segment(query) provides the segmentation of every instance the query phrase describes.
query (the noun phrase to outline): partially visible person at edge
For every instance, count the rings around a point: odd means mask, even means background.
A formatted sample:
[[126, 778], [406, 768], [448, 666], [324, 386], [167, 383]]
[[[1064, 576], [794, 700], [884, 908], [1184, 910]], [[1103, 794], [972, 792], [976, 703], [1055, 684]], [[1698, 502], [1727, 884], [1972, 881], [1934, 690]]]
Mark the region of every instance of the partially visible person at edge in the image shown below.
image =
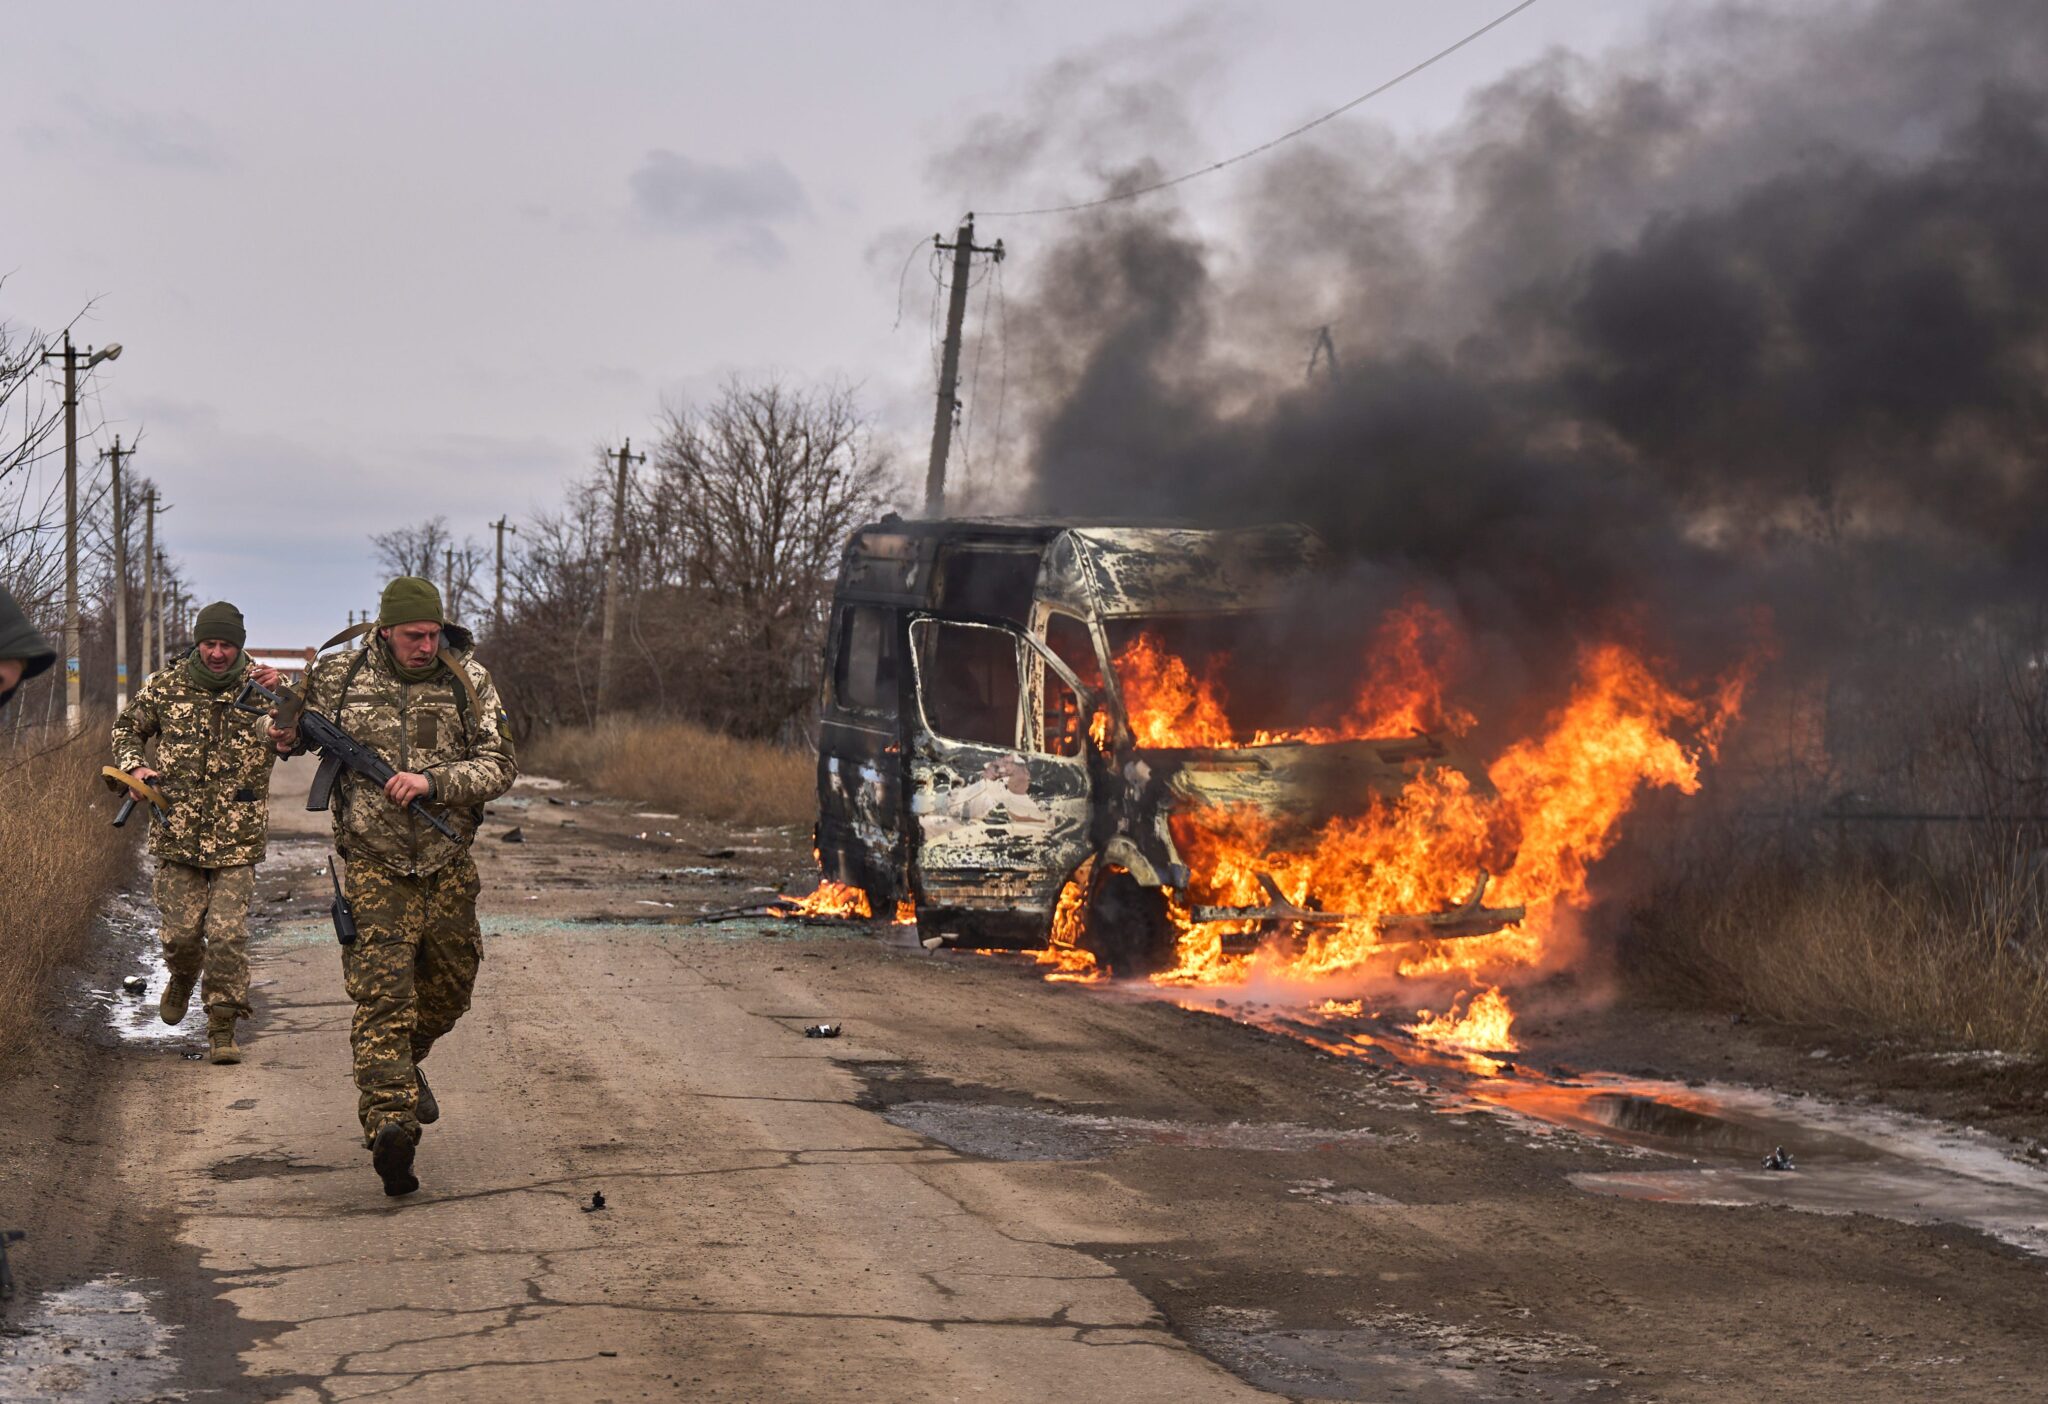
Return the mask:
[[4, 705], [22, 683], [49, 669], [56, 661], [56, 652], [31, 624], [8, 591], [0, 586], [0, 707]]
[[[373, 633], [362, 646], [321, 659], [308, 675], [305, 702], [385, 757], [398, 773], [381, 789], [352, 771], [344, 774], [333, 797], [334, 844], [346, 863], [344, 891], [354, 910], [358, 938], [341, 952], [347, 992], [356, 1005], [350, 1035], [364, 1140], [387, 1195], [406, 1195], [419, 1187], [412, 1168], [422, 1126], [437, 1121], [441, 1111], [418, 1066], [468, 1009], [483, 950], [475, 907], [480, 885], [470, 848], [487, 802], [509, 790], [518, 770], [494, 681], [472, 655], [469, 631], [445, 621], [439, 592], [424, 578], [400, 577], [385, 587]], [[451, 841], [407, 811], [415, 798], [444, 816], [460, 837]], [[304, 748], [296, 729], [270, 731], [280, 752]]]
[[[150, 677], [112, 727], [114, 764], [162, 792], [170, 806], [161, 823], [149, 823], [149, 848], [156, 861], [153, 893], [161, 923], [160, 943], [168, 977], [159, 1002], [160, 1017], [169, 1025], [184, 1021], [195, 982], [201, 984], [212, 1064], [233, 1064], [242, 1061], [234, 1027], [250, 1016], [247, 921], [256, 866], [266, 854], [268, 788], [275, 757], [262, 714], [235, 709], [233, 702], [246, 677], [274, 689], [277, 670], [250, 666], [243, 615], [229, 602], [216, 602], [199, 611], [191, 651]], [[155, 738], [156, 764], [146, 762], [145, 748]]]

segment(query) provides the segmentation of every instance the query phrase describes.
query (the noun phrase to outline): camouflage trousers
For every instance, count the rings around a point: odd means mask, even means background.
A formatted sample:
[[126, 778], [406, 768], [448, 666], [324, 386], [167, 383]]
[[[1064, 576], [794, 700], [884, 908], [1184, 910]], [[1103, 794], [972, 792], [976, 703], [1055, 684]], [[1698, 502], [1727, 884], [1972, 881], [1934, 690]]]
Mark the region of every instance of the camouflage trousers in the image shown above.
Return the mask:
[[473, 860], [466, 851], [439, 871], [425, 876], [400, 875], [367, 860], [348, 862], [344, 889], [354, 910], [359, 936], [342, 954], [346, 991], [355, 1004], [350, 1037], [359, 1114], [367, 1144], [383, 1124], [394, 1121], [418, 1138], [416, 1066], [469, 1008], [482, 953], [481, 934], [475, 912], [480, 883]]
[[175, 979], [201, 980], [202, 1001], [210, 1019], [248, 1017], [249, 967], [247, 949], [247, 920], [254, 887], [254, 864], [244, 864], [218, 868], [202, 868], [172, 861], [158, 860], [152, 892], [161, 918], [161, 950], [167, 968]]

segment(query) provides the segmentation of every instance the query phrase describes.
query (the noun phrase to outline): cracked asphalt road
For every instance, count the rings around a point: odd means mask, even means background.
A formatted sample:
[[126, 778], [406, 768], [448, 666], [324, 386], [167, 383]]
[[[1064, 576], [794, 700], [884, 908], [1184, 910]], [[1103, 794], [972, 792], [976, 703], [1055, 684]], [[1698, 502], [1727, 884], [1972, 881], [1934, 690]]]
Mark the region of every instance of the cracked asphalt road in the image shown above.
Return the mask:
[[[429, 1064], [445, 1116], [422, 1143], [419, 1195], [385, 1200], [356, 1134], [338, 956], [325, 923], [324, 820], [297, 808], [309, 767], [280, 771], [273, 853], [259, 880], [255, 1023], [239, 1068], [188, 1062], [177, 1043], [83, 1049], [90, 1099], [56, 1091], [41, 1151], [0, 1148], [24, 1195], [31, 1293], [114, 1272], [170, 1324], [178, 1373], [165, 1393], [141, 1396], [85, 1366], [83, 1398], [531, 1400], [1180, 1400], [1294, 1399], [1743, 1401], [1784, 1393], [1858, 1400], [2033, 1400], [2048, 1357], [2038, 1326], [2048, 1295], [2042, 1263], [1972, 1233], [1871, 1219], [1597, 1198], [1572, 1188], [1572, 1174], [1641, 1164], [1638, 1153], [1483, 1115], [1444, 1116], [1405, 1075], [1164, 1001], [1047, 984], [1019, 961], [925, 952], [888, 929], [689, 921], [807, 866], [802, 834], [716, 830], [612, 800], [528, 785], [499, 805], [479, 845], [487, 952], [474, 1008]], [[0, 1398], [39, 1397], [11, 1387], [0, 1331]], [[840, 1039], [803, 1037], [820, 1020], [844, 1024]]]

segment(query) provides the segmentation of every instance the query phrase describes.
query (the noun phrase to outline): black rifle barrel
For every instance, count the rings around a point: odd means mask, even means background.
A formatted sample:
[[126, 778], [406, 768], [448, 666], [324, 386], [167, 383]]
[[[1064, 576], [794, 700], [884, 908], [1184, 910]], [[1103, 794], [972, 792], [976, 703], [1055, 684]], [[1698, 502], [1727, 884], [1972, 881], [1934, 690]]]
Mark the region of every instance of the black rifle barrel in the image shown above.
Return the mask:
[[[371, 747], [357, 740], [326, 716], [303, 705], [303, 700], [281, 684], [282, 696], [251, 680], [245, 681], [236, 705], [241, 705], [249, 694], [259, 695], [280, 710], [289, 705], [300, 707], [298, 725], [307, 745], [321, 752], [324, 759], [308, 799], [308, 810], [325, 809], [339, 770], [348, 769], [383, 787], [398, 773], [388, 760]], [[406, 810], [452, 840], [460, 841], [460, 835], [445, 818], [428, 809], [417, 797], [406, 804]]]

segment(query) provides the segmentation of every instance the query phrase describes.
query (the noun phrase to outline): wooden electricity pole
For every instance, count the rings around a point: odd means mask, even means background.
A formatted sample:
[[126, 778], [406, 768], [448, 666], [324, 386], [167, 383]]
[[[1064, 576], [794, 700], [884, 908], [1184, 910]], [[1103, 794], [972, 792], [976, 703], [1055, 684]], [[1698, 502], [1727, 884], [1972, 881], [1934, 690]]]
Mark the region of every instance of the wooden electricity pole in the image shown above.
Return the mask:
[[504, 626], [503, 609], [504, 583], [504, 539], [508, 530], [516, 535], [517, 527], [509, 522], [507, 517], [503, 516], [491, 525], [496, 534], [495, 580], [493, 604], [493, 631], [494, 637], [502, 632]]
[[450, 622], [454, 622], [458, 615], [454, 561], [454, 553], [452, 545], [444, 549], [444, 578], [446, 586], [446, 594], [444, 612]]
[[98, 351], [75, 349], [67, 328], [61, 350], [42, 352], [42, 361], [59, 360], [63, 363], [65, 439], [65, 606], [63, 633], [67, 733], [76, 734], [82, 725], [80, 660], [82, 632], [77, 574], [78, 538], [77, 501], [77, 384], [80, 367], [88, 370], [103, 360], [116, 359], [122, 350], [118, 342]]
[[596, 712], [601, 716], [608, 714], [613, 706], [617, 672], [618, 611], [623, 590], [625, 530], [629, 464], [646, 462], [646, 454], [632, 455], [629, 437], [616, 455], [606, 455], [616, 458], [616, 481], [611, 543], [606, 555], [605, 587]]
[[116, 435], [112, 448], [103, 453], [110, 463], [114, 545], [114, 643], [117, 711], [124, 711], [128, 703], [128, 586], [126, 501], [121, 468], [124, 457], [132, 457], [134, 449], [122, 449], [120, 437]]
[[157, 660], [159, 612], [157, 602], [156, 554], [154, 540], [154, 523], [156, 512], [157, 492], [153, 484], [144, 493], [145, 520], [142, 640], [141, 654], [142, 674], [145, 681], [160, 666]]
[[943, 516], [945, 503], [945, 477], [954, 420], [959, 407], [957, 392], [962, 336], [973, 255], [984, 252], [999, 262], [1005, 257], [1002, 240], [986, 248], [974, 245], [974, 221], [971, 212], [962, 220], [954, 244], [946, 245], [938, 234], [933, 239], [935, 249], [953, 252], [953, 270], [949, 293], [947, 329], [943, 350], [925, 501], [927, 517]]

